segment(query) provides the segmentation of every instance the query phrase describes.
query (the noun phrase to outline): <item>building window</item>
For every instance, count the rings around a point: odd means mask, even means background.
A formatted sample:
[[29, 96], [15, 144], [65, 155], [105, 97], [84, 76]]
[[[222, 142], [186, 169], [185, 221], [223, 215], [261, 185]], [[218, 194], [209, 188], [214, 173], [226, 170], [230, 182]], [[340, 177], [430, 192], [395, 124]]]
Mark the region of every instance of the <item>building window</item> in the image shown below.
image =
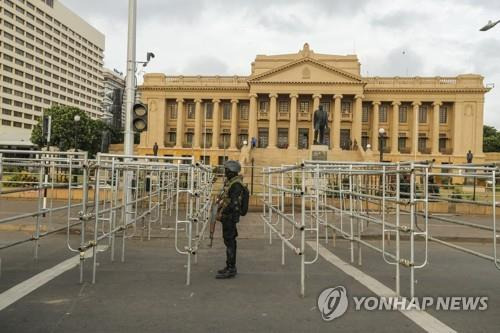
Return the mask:
[[341, 112], [343, 116], [349, 116], [352, 112], [352, 105], [351, 101], [342, 101], [341, 106]]
[[288, 101], [280, 101], [279, 104], [279, 112], [282, 113], [288, 113], [289, 111], [289, 105]]
[[366, 150], [367, 148], [367, 146], [369, 142], [369, 137], [367, 132], [362, 132], [361, 143], [363, 149]]
[[268, 147], [268, 141], [269, 133], [268, 128], [259, 128], [258, 133], [258, 140], [257, 145], [258, 143], [258, 148], [264, 148]]
[[426, 152], [427, 146], [427, 138], [425, 133], [419, 133], [418, 142], [418, 151], [422, 153], [428, 153]]
[[168, 137], [168, 142], [173, 143], [177, 142], [176, 141], [176, 132], [172, 132], [172, 131], [167, 134], [169, 134]]
[[248, 103], [241, 103], [240, 102], [239, 107], [240, 120], [248, 120], [249, 116], [249, 107]]
[[427, 123], [427, 106], [420, 106], [419, 109], [419, 123]]
[[259, 112], [266, 113], [268, 112], [269, 102], [267, 101], [260, 101], [259, 104]]
[[193, 103], [188, 103], [186, 104], [186, 108], [187, 118], [190, 119], [195, 119], [195, 104]]
[[441, 105], [439, 114], [440, 120], [440, 124], [446, 124], [448, 119], [448, 106], [442, 106]]
[[320, 106], [322, 106], [323, 110], [327, 112], [327, 114], [330, 114], [330, 103], [328, 102], [320, 102]]
[[204, 148], [210, 148], [212, 144], [212, 133], [204, 133], [203, 137], [202, 142]]
[[240, 134], [239, 137], [239, 145], [241, 148], [244, 144], [246, 140], [247, 145], [248, 143], [249, 145], [248, 138], [248, 134]]
[[213, 103], [205, 103], [205, 119], [212, 119], [213, 117]]
[[278, 128], [278, 148], [280, 148], [284, 149], [288, 148], [288, 128]]
[[298, 135], [299, 133], [298, 140], [298, 148], [301, 149], [308, 149], [309, 143], [309, 129], [305, 128], [299, 128]]
[[203, 164], [208, 166], [209, 164], [210, 166], [210, 156], [206, 156], [202, 155], [201, 157], [200, 155], [200, 160]]
[[225, 165], [223, 164], [229, 160], [229, 157], [227, 156], [219, 156], [218, 159], [218, 165]]
[[441, 133], [440, 135], [439, 133], [439, 151], [442, 152], [446, 150], [447, 148], [447, 141], [448, 141], [447, 137], [445, 133]]
[[223, 103], [223, 120], [230, 120], [231, 118], [231, 104], [229, 103]]
[[369, 121], [369, 109], [370, 109], [368, 105], [363, 105], [362, 110], [362, 122], [364, 123], [368, 123]]
[[167, 107], [170, 120], [171, 119], [177, 119], [177, 103], [169, 103]]
[[388, 115], [388, 109], [386, 105], [382, 105], [380, 106], [379, 115], [379, 122], [382, 123], [387, 123]]
[[225, 149], [229, 148], [230, 142], [230, 134], [228, 133], [222, 133], [220, 136], [220, 144], [219, 142], [220, 147]]
[[398, 150], [401, 151], [405, 150], [406, 148], [406, 146], [407, 138], [405, 133], [399, 133], [398, 142]]
[[186, 140], [186, 144], [189, 146], [192, 146], [194, 134], [195, 133], [189, 132], [188, 133], [187, 132], [185, 136]]
[[399, 123], [407, 123], [407, 120], [408, 110], [407, 106], [401, 106], [399, 110]]
[[299, 112], [302, 113], [308, 113], [309, 111], [309, 101], [300, 101], [299, 104]]

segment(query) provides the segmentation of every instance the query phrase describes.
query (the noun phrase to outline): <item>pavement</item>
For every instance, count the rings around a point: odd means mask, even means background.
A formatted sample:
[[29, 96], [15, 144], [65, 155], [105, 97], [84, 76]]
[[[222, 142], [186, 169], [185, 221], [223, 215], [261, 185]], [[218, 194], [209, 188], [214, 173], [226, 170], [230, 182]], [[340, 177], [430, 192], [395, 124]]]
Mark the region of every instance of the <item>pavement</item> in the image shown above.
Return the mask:
[[[91, 258], [85, 261], [83, 284], [79, 284], [79, 269], [75, 268], [68, 270], [0, 311], [0, 332], [192, 332], [321, 332], [326, 331], [349, 332], [423, 332], [423, 328], [399, 311], [356, 311], [352, 300], [345, 315], [329, 322], [323, 320], [317, 306], [318, 295], [327, 287], [344, 286], [349, 296], [375, 296], [361, 275], [353, 276], [346, 273], [342, 266], [335, 266], [320, 255], [317, 262], [306, 266], [305, 297], [300, 296], [300, 258], [286, 248], [286, 264], [281, 266], [281, 242], [274, 238], [270, 245], [257, 213], [252, 213], [240, 222], [238, 248], [238, 276], [230, 280], [218, 280], [214, 278], [216, 270], [224, 266], [225, 250], [217, 230], [214, 248], [209, 248], [204, 240], [198, 254], [198, 262], [192, 266], [191, 285], [186, 287], [186, 256], [176, 253], [168, 224], [153, 227], [153, 238], [149, 241], [137, 237], [127, 241], [125, 262], [110, 262], [110, 250], [99, 254], [96, 285], [91, 283]], [[429, 309], [428, 313], [452, 331], [467, 332], [497, 332], [500, 325], [500, 273], [491, 262], [430, 242], [428, 263], [425, 267], [416, 271], [416, 296], [488, 296], [488, 311], [440, 311]], [[55, 266], [76, 255], [68, 250], [65, 235], [56, 234], [39, 241], [39, 261], [33, 261], [33, 243], [28, 243], [1, 251], [0, 302], [4, 292], [41, 272], [52, 271]], [[362, 250], [363, 265], [344, 265], [358, 268], [363, 273], [393, 290], [395, 285], [395, 266], [385, 263], [378, 252], [366, 248]], [[338, 238], [335, 243], [321, 239], [322, 246], [346, 263], [350, 261], [349, 242]], [[28, 236], [30, 231], [0, 232], [0, 245]], [[491, 255], [492, 243], [462, 241], [460, 245]], [[409, 269], [402, 267], [401, 289], [403, 296], [409, 296]], [[415, 251], [418, 262], [424, 260], [424, 242], [418, 242]], [[407, 257], [410, 253], [408, 243], [403, 241], [402, 257]], [[70, 234], [69, 241], [76, 246], [79, 234]], [[308, 246], [306, 260], [313, 259], [315, 252]], [[118, 239], [116, 246], [118, 260], [122, 240]], [[8, 206], [13, 212], [24, 205], [15, 208], [12, 204]], [[379, 246], [381, 242], [374, 239], [370, 243]], [[479, 222], [489, 223], [486, 217]], [[387, 245], [392, 250], [393, 242]]]

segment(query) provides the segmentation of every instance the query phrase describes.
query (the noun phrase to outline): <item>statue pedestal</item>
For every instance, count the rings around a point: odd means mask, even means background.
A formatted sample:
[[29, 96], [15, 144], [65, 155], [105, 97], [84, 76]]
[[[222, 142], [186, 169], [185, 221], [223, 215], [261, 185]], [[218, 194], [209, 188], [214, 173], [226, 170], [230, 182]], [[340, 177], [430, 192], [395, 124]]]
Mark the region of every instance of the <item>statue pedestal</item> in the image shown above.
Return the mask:
[[312, 145], [310, 150], [311, 152], [311, 160], [316, 161], [326, 161], [328, 160], [328, 156], [329, 148], [327, 145]]

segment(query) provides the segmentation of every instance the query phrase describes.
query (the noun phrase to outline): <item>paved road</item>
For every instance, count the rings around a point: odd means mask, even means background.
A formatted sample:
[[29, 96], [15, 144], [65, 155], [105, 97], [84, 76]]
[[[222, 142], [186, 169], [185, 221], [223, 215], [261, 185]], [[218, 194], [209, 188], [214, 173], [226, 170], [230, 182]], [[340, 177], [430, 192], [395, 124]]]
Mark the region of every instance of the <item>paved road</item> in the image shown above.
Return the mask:
[[[90, 259], [86, 262], [85, 278], [87, 282], [82, 285], [78, 284], [78, 269], [70, 270], [0, 312], [0, 332], [235, 332], [316, 332], [321, 331], [370, 332], [422, 332], [421, 328], [398, 312], [376, 311], [354, 311], [352, 303], [346, 314], [332, 322], [324, 322], [316, 307], [317, 297], [324, 288], [340, 285], [345, 286], [350, 296], [369, 296], [374, 295], [366, 287], [320, 257], [317, 263], [307, 266], [306, 294], [304, 298], [299, 297], [299, 271], [298, 258], [288, 252], [286, 266], [280, 266], [281, 244], [275, 241], [272, 246], [262, 239], [243, 239], [239, 242], [238, 277], [227, 281], [214, 280], [215, 270], [223, 266], [224, 252], [221, 242], [217, 242], [213, 249], [204, 248], [199, 251], [199, 263], [193, 267], [191, 286], [185, 286], [185, 257], [174, 253], [172, 239], [159, 238], [151, 241], [132, 240], [128, 242], [126, 263], [109, 262], [109, 252], [99, 256], [99, 268], [96, 285], [90, 284]], [[459, 332], [497, 332], [500, 325], [500, 274], [491, 263], [436, 245], [431, 245], [429, 266], [417, 272], [417, 295], [423, 296], [458, 295], [489, 295], [489, 310], [482, 312], [457, 312], [429, 311], [429, 313]], [[0, 252], [3, 264], [0, 293], [43, 270], [71, 256], [65, 248], [65, 236], [55, 235], [41, 242], [40, 260], [36, 265], [30, 258], [33, 246], [25, 245]], [[384, 263], [379, 254], [366, 249], [363, 253], [364, 264], [360, 269], [394, 289], [394, 268]], [[335, 249], [330, 242], [326, 247], [344, 260], [348, 260], [347, 241], [338, 241]], [[491, 250], [491, 244], [468, 244], [483, 251]], [[403, 269], [403, 292], [407, 293], [408, 284], [407, 271]], [[18, 236], [4, 233], [2, 239]], [[422, 255], [420, 247], [416, 254]]]

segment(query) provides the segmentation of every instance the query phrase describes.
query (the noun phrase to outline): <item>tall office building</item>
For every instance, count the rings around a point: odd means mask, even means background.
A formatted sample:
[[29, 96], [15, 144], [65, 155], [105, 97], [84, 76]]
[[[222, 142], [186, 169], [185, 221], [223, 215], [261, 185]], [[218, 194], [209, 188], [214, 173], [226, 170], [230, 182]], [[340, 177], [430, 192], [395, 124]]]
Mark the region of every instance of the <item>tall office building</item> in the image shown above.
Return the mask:
[[31, 129], [40, 119], [44, 110], [56, 105], [65, 105], [77, 107], [85, 111], [93, 118], [102, 117], [103, 73], [103, 54], [105, 43], [104, 35], [56, 0], [0, 0], [0, 80], [1, 84], [0, 99], [0, 146], [30, 146]]
[[103, 77], [104, 93], [102, 109], [105, 117], [110, 120], [110, 123], [116, 128], [122, 128], [125, 121], [125, 115], [124, 111], [125, 109], [124, 100], [125, 80], [122, 73], [115, 70], [111, 70], [105, 68], [103, 72]]

